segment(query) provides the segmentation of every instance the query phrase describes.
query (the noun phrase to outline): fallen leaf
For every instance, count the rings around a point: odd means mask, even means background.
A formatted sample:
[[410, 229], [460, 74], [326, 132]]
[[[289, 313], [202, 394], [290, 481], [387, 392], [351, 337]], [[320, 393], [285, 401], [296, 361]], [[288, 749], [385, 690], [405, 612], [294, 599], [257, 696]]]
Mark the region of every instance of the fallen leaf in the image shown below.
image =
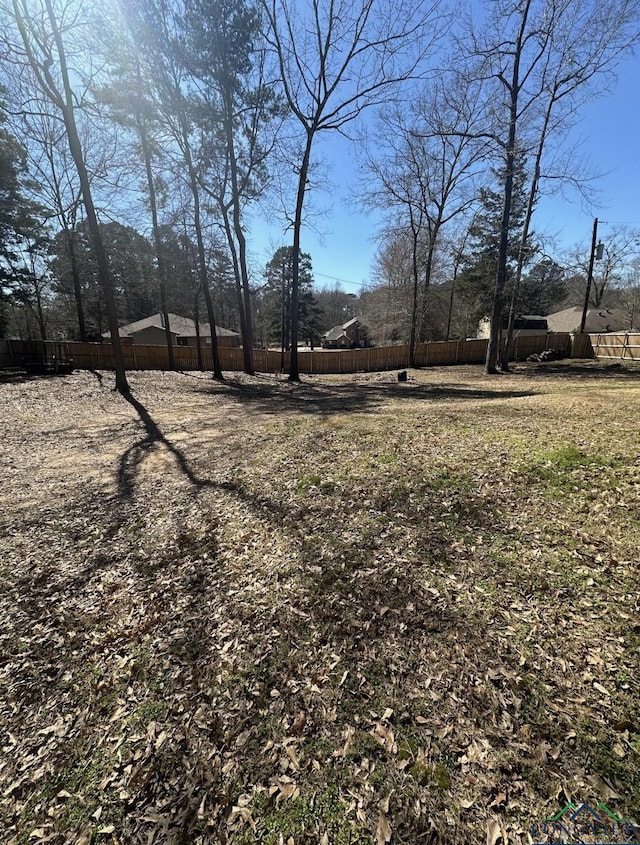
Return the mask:
[[384, 845], [391, 841], [392, 831], [386, 816], [382, 813], [380, 814], [376, 834], [376, 841], [377, 845]]
[[489, 805], [489, 808], [495, 807], [503, 804], [506, 800], [506, 793], [501, 791]]
[[487, 821], [487, 834], [486, 841], [487, 845], [494, 845], [501, 837], [503, 841], [503, 845], [507, 845], [507, 835], [502, 823], [495, 819]]

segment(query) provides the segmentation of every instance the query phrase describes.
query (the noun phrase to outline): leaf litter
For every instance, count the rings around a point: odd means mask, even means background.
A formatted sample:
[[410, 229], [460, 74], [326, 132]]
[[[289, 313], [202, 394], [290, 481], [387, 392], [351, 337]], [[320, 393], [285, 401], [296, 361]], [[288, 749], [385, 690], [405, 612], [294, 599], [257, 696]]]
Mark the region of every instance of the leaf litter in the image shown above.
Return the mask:
[[4, 483], [0, 537], [2, 568], [2, 754], [0, 774], [3, 843], [246, 843], [527, 842], [530, 823], [552, 816], [567, 800], [605, 802], [614, 812], [640, 820], [637, 560], [640, 476], [637, 424], [640, 384], [634, 371], [581, 373], [523, 365], [512, 375], [490, 380], [474, 367], [416, 371], [408, 384], [397, 385], [393, 374], [309, 378], [300, 386], [272, 377], [232, 376], [222, 385], [203, 374], [131, 373], [134, 405], [111, 391], [110, 374], [77, 373], [58, 380], [33, 380], [0, 386]]

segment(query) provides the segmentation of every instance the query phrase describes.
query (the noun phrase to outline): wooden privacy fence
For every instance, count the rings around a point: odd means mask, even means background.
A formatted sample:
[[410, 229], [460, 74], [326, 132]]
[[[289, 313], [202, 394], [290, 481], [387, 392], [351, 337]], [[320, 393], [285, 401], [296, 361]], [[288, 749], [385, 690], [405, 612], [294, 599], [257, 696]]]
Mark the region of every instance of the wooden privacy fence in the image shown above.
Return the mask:
[[[113, 357], [110, 343], [50, 342], [0, 340], [0, 367], [20, 367], [31, 359], [49, 363], [54, 360], [72, 359], [76, 369], [113, 369]], [[396, 346], [334, 351], [323, 350], [298, 353], [299, 371], [308, 374], [323, 374], [402, 369], [408, 366], [409, 346]], [[487, 339], [423, 343], [416, 346], [416, 362], [418, 366], [482, 363], [486, 358]], [[169, 369], [168, 352], [166, 346], [125, 345], [122, 350], [126, 369], [130, 370]], [[551, 333], [545, 336], [515, 338], [513, 359], [522, 360], [532, 354], [548, 349], [561, 349], [571, 354], [571, 335], [564, 333]], [[279, 351], [255, 349], [252, 354], [256, 372], [276, 373], [289, 371], [289, 353], [282, 355]], [[175, 369], [180, 370], [198, 370], [197, 348], [193, 347], [174, 347]], [[221, 367], [226, 371], [243, 371], [242, 349], [219, 348]], [[213, 370], [211, 348], [202, 348], [204, 370]]]
[[609, 333], [605, 334], [591, 334], [590, 338], [594, 353], [597, 358], [624, 360], [640, 360], [640, 333]]

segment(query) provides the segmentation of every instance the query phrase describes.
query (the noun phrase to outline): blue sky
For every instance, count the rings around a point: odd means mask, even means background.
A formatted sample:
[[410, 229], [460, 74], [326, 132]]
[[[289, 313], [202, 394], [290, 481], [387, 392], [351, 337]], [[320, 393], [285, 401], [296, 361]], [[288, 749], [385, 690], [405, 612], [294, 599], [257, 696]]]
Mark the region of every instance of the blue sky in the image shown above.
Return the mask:
[[[569, 149], [574, 142], [582, 141], [582, 153], [594, 171], [603, 174], [594, 184], [599, 193], [592, 208], [587, 208], [580, 196], [556, 196], [540, 198], [533, 227], [561, 249], [582, 241], [589, 245], [594, 216], [600, 219], [599, 234], [604, 241], [609, 226], [619, 223], [640, 226], [640, 56], [624, 60], [618, 71], [618, 80], [610, 92], [597, 97], [583, 108], [580, 121], [567, 139]], [[371, 279], [371, 268], [376, 249], [376, 233], [380, 224], [379, 218], [357, 209], [351, 197], [357, 181], [359, 167], [355, 149], [347, 140], [334, 136], [317, 148], [326, 161], [329, 181], [329, 190], [315, 190], [311, 199], [315, 207], [331, 209], [326, 217], [320, 217], [314, 222], [322, 235], [306, 225], [302, 234], [302, 250], [311, 254], [317, 286], [321, 287], [339, 281], [345, 291], [356, 293]], [[255, 220], [251, 227], [250, 247], [255, 266], [264, 265], [279, 245], [292, 242], [290, 234], [285, 234], [278, 222], [267, 223]], [[547, 247], [550, 253], [555, 254], [553, 247]]]
[[599, 235], [604, 241], [609, 226], [624, 224], [640, 228], [640, 56], [636, 55], [620, 66], [617, 83], [612, 91], [594, 99], [582, 110], [582, 120], [571, 135], [578, 139], [583, 139], [583, 150], [595, 170], [603, 174], [594, 184], [599, 194], [592, 209], [585, 209], [577, 196], [570, 202], [559, 198], [542, 198], [537, 211], [536, 228], [558, 235], [560, 241], [570, 245], [581, 240], [590, 242], [594, 216], [599, 220]]

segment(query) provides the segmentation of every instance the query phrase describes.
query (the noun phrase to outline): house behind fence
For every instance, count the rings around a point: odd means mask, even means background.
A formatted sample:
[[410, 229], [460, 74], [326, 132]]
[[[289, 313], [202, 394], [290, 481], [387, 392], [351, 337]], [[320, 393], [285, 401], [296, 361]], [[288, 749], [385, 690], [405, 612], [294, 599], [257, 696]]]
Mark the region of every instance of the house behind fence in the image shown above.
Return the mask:
[[[164, 345], [166, 341], [165, 319], [163, 313], [158, 313], [120, 327], [119, 332], [123, 344], [148, 345]], [[169, 330], [172, 337], [172, 344], [178, 347], [187, 346], [196, 348], [198, 333], [203, 346], [211, 346], [211, 334], [208, 322], [202, 324], [199, 332], [194, 320], [169, 312]], [[236, 348], [240, 347], [240, 335], [236, 332], [216, 325], [216, 335], [218, 346]], [[108, 343], [110, 337], [110, 332], [106, 332], [102, 335]]]

